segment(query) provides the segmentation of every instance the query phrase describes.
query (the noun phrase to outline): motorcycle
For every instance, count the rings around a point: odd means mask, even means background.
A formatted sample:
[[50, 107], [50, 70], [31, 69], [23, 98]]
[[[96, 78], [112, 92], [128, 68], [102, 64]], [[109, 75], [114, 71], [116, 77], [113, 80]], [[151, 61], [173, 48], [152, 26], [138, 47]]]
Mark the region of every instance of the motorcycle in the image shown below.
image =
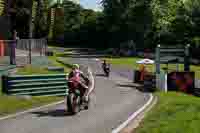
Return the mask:
[[84, 88], [79, 84], [81, 83], [77, 83], [74, 81], [68, 81], [69, 93], [67, 97], [67, 106], [68, 112], [73, 113], [71, 114], [75, 114], [78, 113], [81, 109], [81, 105], [84, 105], [84, 109], [88, 109], [88, 103], [84, 101], [83, 96], [84, 92]]
[[102, 66], [105, 74], [107, 78], [108, 76], [109, 78], [110, 71], [110, 67], [107, 63], [107, 65], [104, 65]]

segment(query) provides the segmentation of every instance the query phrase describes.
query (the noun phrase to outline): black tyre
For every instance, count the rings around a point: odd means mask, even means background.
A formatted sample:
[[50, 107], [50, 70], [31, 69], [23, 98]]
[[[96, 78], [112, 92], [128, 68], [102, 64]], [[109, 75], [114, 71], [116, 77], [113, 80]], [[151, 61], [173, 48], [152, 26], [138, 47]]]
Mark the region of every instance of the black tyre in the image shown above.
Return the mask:
[[76, 96], [74, 93], [70, 93], [72, 94], [69, 94], [67, 101], [68, 111], [72, 113], [73, 114], [75, 114], [79, 112], [80, 110], [80, 96]]
[[88, 110], [90, 102], [90, 97], [89, 97], [87, 102], [85, 102], [85, 104], [84, 109], [87, 110]]

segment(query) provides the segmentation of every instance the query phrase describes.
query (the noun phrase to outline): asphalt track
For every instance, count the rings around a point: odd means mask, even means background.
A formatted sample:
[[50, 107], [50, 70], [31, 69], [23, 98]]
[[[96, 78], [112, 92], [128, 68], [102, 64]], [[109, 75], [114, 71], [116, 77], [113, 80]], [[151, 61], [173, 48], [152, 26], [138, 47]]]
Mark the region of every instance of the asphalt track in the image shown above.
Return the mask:
[[77, 114], [78, 115], [72, 116], [65, 112], [65, 104], [61, 104], [22, 115], [15, 118], [0, 121], [0, 133], [47, 133], [111, 133], [113, 129], [117, 128], [120, 124], [127, 120], [130, 115], [144, 105], [149, 99], [149, 95], [138, 91], [135, 88], [128, 86], [129, 82], [127, 78], [121, 76], [116, 72], [112, 72], [109, 78], [104, 77], [102, 74], [101, 67], [99, 62], [93, 59], [85, 58], [75, 58], [70, 61], [76, 63], [78, 63], [89, 66], [92, 70], [94, 75], [95, 81], [95, 90], [91, 96], [91, 101], [90, 106], [88, 110], [84, 110]]

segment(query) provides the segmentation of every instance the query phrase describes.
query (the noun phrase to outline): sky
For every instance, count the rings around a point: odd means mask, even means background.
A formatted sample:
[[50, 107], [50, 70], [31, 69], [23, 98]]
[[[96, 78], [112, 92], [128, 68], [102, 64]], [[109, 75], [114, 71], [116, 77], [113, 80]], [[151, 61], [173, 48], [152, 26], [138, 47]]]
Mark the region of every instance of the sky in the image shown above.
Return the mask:
[[93, 10], [97, 11], [101, 10], [100, 4], [98, 4], [102, 1], [100, 0], [80, 0], [80, 4], [85, 8], [93, 9]]

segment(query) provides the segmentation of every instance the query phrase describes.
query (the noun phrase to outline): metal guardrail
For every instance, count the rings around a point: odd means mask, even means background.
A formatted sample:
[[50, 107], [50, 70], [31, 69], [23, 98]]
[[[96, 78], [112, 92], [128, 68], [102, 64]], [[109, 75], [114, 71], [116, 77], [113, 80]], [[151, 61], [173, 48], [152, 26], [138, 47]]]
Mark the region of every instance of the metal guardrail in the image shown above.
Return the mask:
[[2, 91], [4, 94], [11, 95], [21, 95], [40, 96], [64, 96], [68, 94], [68, 88], [66, 78], [67, 75], [65, 74], [44, 74], [40, 75], [17, 75], [11, 76], [7, 75], [2, 76]]
[[8, 71], [12, 69], [16, 68], [16, 65], [9, 65], [11, 66], [7, 66], [1, 67], [0, 65], [0, 76], [4, 74], [8, 74]]
[[184, 54], [185, 50], [184, 48], [180, 49], [179, 47], [179, 49], [175, 48], [177, 49], [174, 49], [170, 48], [172, 49], [168, 48], [160, 48], [160, 52], [167, 52], [165, 53], [171, 52], [175, 52], [175, 53], [179, 52], [183, 52]]
[[45, 56], [45, 54], [47, 50], [47, 40], [42, 38], [40, 39], [28, 39], [10, 40], [0, 40], [0, 54], [1, 60], [0, 64], [4, 64], [20, 65], [31, 64], [32, 60], [32, 57], [38, 57]]

